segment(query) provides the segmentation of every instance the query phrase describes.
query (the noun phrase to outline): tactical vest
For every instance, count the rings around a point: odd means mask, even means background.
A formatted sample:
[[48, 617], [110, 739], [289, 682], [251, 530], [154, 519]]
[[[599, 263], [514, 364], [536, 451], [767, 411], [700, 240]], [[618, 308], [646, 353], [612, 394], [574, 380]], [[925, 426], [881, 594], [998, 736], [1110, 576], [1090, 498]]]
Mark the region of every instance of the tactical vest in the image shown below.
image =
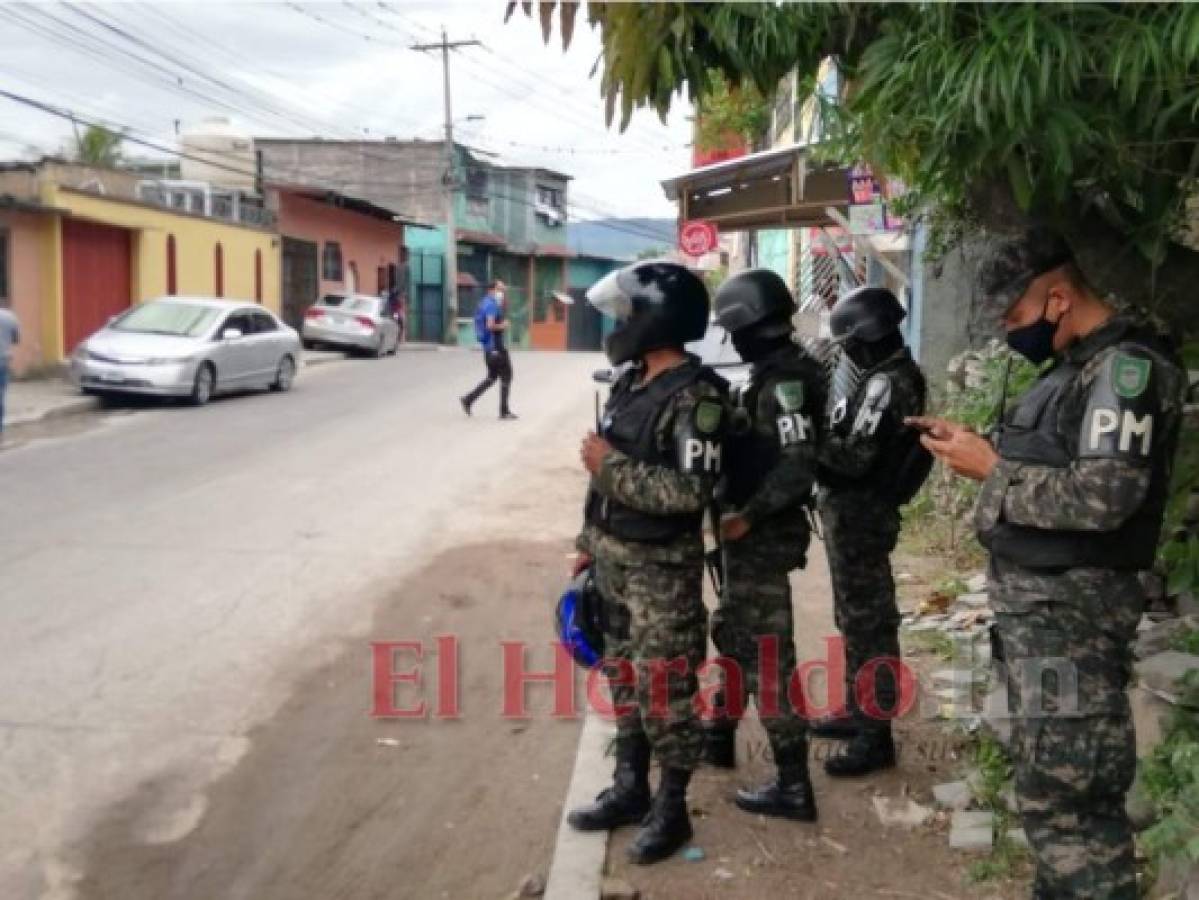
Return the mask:
[[[1119, 570], [1141, 570], [1153, 567], [1168, 495], [1172, 452], [1179, 426], [1177, 422], [1154, 446], [1149, 490], [1139, 509], [1116, 530], [1106, 532], [1045, 529], [999, 521], [993, 528], [979, 534], [980, 542], [996, 556], [1030, 570], [1062, 571], [1079, 566]], [[1002, 459], [1034, 466], [1067, 468], [1077, 456], [1077, 435], [1061, 435], [1058, 426], [1061, 404], [1070, 384], [1081, 374], [1082, 364], [1063, 360], [1043, 375], [1005, 419], [994, 435], [994, 445]], [[1132, 346], [1150, 351], [1154, 357], [1172, 358], [1172, 350], [1154, 335], [1137, 333]]]
[[[658, 446], [657, 425], [671, 398], [680, 391], [700, 380], [710, 382], [724, 395], [727, 383], [693, 359], [656, 377], [643, 390], [632, 389], [638, 372], [631, 372], [615, 384], [606, 406], [601, 435], [618, 451], [637, 461], [678, 470], [678, 461], [672, 447], [664, 450]], [[585, 518], [587, 523], [620, 540], [644, 543], [668, 543], [688, 533], [700, 537], [703, 512], [668, 515], [654, 515], [641, 512], [591, 489], [586, 500]]]
[[[755, 426], [763, 385], [781, 380], [801, 380], [808, 391], [818, 384], [820, 375], [817, 363], [809, 361], [798, 352], [773, 357], [765, 362], [754, 366], [749, 382], [742, 389], [737, 403], [739, 419], [747, 420], [742, 428], [734, 431], [726, 442], [724, 461], [725, 482], [722, 500], [733, 507], [742, 507], [759, 488], [767, 473], [779, 463], [782, 451], [777, 435], [764, 433]], [[812, 411], [818, 416], [822, 410], [816, 405]]]
[[[874, 438], [884, 443], [872, 467], [862, 476], [854, 478], [822, 466], [818, 476], [821, 486], [834, 490], [859, 490], [869, 492], [898, 506], [907, 502], [914, 496], [928, 476], [933, 462], [931, 455], [919, 442], [919, 431], [902, 425], [886, 434], [877, 434]], [[834, 409], [839, 402], [845, 404], [842, 420], [851, 424], [855, 422], [866, 394], [865, 388], [873, 376], [884, 373], [894, 379], [901, 370], [908, 369], [915, 381], [919, 396], [919, 409], [907, 413], [915, 415], [924, 413], [927, 383], [906, 349], [868, 371], [853, 374], [843, 363], [838, 363], [830, 378], [829, 408]]]

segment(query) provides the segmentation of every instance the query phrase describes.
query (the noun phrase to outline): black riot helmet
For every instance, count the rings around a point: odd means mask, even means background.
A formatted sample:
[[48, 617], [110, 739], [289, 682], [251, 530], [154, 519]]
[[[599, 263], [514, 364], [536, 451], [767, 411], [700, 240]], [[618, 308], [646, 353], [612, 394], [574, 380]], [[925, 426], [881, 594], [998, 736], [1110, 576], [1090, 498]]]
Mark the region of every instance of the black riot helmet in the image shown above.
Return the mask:
[[906, 311], [891, 291], [880, 287], [859, 287], [840, 299], [833, 307], [829, 322], [833, 338], [841, 343], [850, 339], [869, 344], [878, 342], [898, 332], [899, 326], [906, 315]]
[[587, 291], [587, 299], [600, 312], [616, 320], [617, 326], [605, 341], [605, 350], [613, 366], [639, 359], [648, 351], [671, 347], [681, 348], [688, 342], [703, 338], [707, 328], [710, 306], [707, 289], [700, 278], [683, 265], [664, 260], [652, 260], [633, 264], [611, 272]]
[[741, 272], [727, 279], [717, 291], [714, 300], [716, 322], [735, 336], [747, 332], [761, 338], [788, 336], [793, 330], [792, 318], [797, 311], [797, 306], [791, 293], [783, 279], [772, 270], [760, 268]]

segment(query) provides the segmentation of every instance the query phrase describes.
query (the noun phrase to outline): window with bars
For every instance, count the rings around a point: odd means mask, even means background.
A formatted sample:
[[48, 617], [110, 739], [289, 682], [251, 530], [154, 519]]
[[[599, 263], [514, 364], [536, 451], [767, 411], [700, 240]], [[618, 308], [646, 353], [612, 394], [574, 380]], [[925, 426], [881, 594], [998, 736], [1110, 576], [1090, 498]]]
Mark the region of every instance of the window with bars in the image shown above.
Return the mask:
[[343, 280], [343, 269], [341, 248], [339, 243], [331, 241], [326, 241], [323, 247], [322, 256], [322, 279], [329, 281], [335, 281], [339, 282]]

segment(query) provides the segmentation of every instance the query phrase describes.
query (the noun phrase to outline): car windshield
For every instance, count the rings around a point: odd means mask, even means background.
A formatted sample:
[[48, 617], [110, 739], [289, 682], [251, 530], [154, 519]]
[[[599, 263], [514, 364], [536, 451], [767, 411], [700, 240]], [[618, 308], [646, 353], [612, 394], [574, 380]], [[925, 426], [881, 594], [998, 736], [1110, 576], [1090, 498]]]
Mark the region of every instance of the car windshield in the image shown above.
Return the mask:
[[220, 310], [205, 305], [170, 302], [149, 302], [136, 307], [118, 318], [109, 327], [114, 331], [169, 335], [183, 337], [195, 337], [204, 334], [214, 323], [220, 314]]
[[379, 300], [368, 297], [352, 297], [346, 299], [340, 308], [351, 311], [373, 314], [378, 311]]
[[344, 295], [325, 295], [321, 300], [319, 304], [330, 307], [339, 307], [346, 299]]

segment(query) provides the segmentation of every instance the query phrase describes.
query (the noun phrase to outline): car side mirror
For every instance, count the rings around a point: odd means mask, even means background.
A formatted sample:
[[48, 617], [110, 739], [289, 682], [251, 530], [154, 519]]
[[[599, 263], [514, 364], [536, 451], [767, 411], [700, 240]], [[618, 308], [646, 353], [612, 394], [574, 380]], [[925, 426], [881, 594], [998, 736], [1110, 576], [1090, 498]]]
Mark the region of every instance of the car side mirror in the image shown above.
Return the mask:
[[595, 370], [592, 375], [594, 381], [601, 384], [612, 384], [615, 380], [615, 374], [612, 368], [605, 368], [603, 369]]
[[243, 333], [240, 329], [234, 328], [226, 328], [221, 335], [222, 340], [227, 341], [235, 340], [243, 337]]

